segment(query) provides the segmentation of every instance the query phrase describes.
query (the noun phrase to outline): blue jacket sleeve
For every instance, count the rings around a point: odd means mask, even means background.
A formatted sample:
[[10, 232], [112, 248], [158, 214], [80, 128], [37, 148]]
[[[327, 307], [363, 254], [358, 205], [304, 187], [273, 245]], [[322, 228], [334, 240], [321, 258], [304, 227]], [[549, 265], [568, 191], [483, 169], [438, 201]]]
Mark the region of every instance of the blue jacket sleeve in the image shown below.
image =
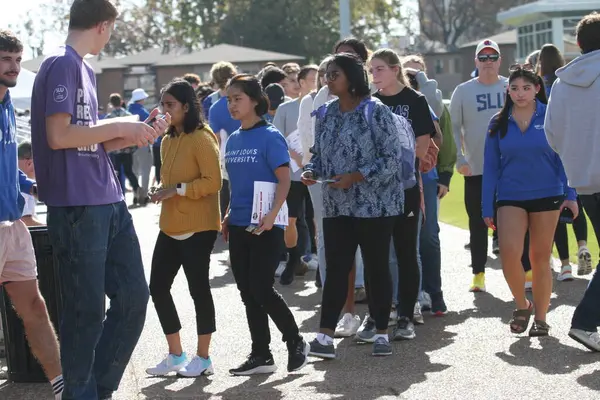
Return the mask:
[[485, 142], [483, 174], [482, 193], [482, 213], [483, 217], [494, 217], [494, 206], [496, 195], [496, 190], [500, 172], [500, 161], [501, 157], [499, 145], [499, 132], [492, 136], [490, 136], [490, 129], [488, 129]]
[[398, 128], [395, 122], [394, 116], [388, 107], [380, 103], [376, 103], [371, 124], [371, 129], [376, 153], [374, 161], [370, 164], [359, 167], [359, 171], [366, 181], [380, 185], [388, 183], [396, 175], [401, 171], [401, 144], [399, 134], [390, 134], [390, 132], [395, 132]]
[[35, 182], [27, 177], [21, 170], [18, 170], [19, 178], [20, 191], [27, 194], [31, 194], [31, 189]]
[[565, 192], [567, 200], [576, 201], [577, 197], [576, 190], [568, 185], [568, 179], [561, 160], [559, 155], [556, 152], [555, 157], [558, 168], [560, 178], [564, 188], [565, 188]]

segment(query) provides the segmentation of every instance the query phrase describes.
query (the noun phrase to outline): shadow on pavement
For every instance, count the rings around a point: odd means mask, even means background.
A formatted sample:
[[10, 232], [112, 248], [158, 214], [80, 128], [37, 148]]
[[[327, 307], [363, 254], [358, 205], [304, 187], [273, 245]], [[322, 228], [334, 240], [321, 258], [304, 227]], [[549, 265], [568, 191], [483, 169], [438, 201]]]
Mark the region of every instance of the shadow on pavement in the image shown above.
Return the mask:
[[175, 377], [167, 377], [162, 380], [152, 385], [141, 388], [141, 393], [149, 399], [158, 400], [178, 398], [185, 399], [207, 399], [211, 397], [211, 394], [204, 393], [204, 388], [212, 383], [206, 378], [190, 379], [191, 384], [185, 388], [175, 391], [166, 388], [180, 379]]
[[585, 386], [591, 389], [596, 391], [600, 391], [600, 370], [594, 372], [590, 374], [584, 375], [578, 378], [577, 381], [580, 385]]

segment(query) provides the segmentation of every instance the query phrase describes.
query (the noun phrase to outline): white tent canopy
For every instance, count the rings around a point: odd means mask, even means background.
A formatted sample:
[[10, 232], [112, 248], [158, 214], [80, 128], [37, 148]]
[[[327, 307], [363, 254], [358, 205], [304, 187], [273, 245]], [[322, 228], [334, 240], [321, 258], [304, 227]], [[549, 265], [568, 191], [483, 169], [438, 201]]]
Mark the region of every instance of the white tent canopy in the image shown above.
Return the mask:
[[20, 72], [18, 77], [17, 84], [14, 88], [10, 88], [10, 93], [13, 104], [16, 109], [22, 109], [20, 110], [30, 109], [31, 105], [31, 101], [32, 91], [36, 74], [26, 69], [22, 68]]

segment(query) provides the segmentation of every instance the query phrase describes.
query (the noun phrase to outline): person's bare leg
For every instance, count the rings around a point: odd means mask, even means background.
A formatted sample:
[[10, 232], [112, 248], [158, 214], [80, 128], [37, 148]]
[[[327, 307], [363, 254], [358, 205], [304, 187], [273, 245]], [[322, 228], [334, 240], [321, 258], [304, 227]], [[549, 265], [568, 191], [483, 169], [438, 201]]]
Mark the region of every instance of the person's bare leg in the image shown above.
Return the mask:
[[497, 212], [498, 234], [498, 238], [503, 272], [516, 304], [516, 309], [527, 309], [529, 305], [525, 293], [525, 273], [522, 264], [521, 259], [523, 251], [524, 240], [528, 227], [528, 215], [526, 211], [518, 207], [504, 206], [499, 208]]
[[168, 342], [169, 353], [172, 354], [179, 356], [183, 353], [180, 336], [179, 332], [171, 334], [167, 335], [166, 334], [167, 344]]
[[211, 334], [208, 334], [204, 335], [200, 335], [198, 336], [198, 340], [197, 355], [205, 359], [209, 359], [209, 350], [211, 339]]
[[286, 247], [289, 249], [297, 246], [298, 237], [298, 233], [296, 225], [297, 218], [290, 217], [288, 221], [288, 225], [285, 230], [285, 234], [284, 236]]
[[26, 335], [32, 352], [41, 365], [50, 381], [62, 374], [60, 359], [58, 340], [55, 332], [50, 321], [45, 302], [40, 293], [38, 287], [37, 280], [31, 280], [27, 281], [6, 283], [4, 287], [8, 294], [17, 313], [23, 322]]
[[530, 226], [530, 257], [533, 274], [532, 288], [535, 307], [535, 319], [541, 321], [546, 321], [546, 315], [550, 304], [550, 300], [552, 289], [552, 282], [553, 278], [549, 263], [549, 260], [552, 249], [554, 235], [560, 212], [558, 211], [548, 211], [546, 212], [531, 213], [529, 216]]
[[344, 303], [343, 314], [348, 313], [355, 315], [355, 291], [356, 269], [356, 262], [354, 262], [348, 278], [348, 290], [345, 305]]

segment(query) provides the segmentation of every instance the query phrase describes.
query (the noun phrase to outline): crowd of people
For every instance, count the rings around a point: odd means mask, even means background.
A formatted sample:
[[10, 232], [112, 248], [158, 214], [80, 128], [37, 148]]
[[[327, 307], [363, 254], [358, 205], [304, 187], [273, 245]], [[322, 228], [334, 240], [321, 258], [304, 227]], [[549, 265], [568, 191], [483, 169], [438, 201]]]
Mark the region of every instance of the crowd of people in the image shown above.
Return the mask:
[[[23, 321], [32, 352], [43, 367], [57, 399], [112, 399], [143, 329], [148, 299], [152, 300], [167, 342], [168, 356], [147, 370], [148, 375], [196, 377], [215, 373], [210, 353], [211, 336], [216, 330], [209, 275], [210, 257], [219, 234], [228, 242], [231, 268], [245, 309], [252, 346], [246, 360], [229, 372], [234, 375], [270, 373], [276, 369], [270, 347], [270, 317], [287, 345], [289, 373], [305, 367], [309, 356], [327, 359], [336, 358], [334, 337], [352, 337], [372, 345], [373, 356], [391, 356], [391, 340], [414, 340], [417, 324], [424, 324], [423, 310], [442, 317], [448, 310], [442, 291], [438, 208], [448, 192], [454, 167], [465, 179], [465, 206], [469, 219], [472, 292], [484, 292], [489, 228], [495, 232], [493, 243], [516, 305], [508, 327], [511, 333], [546, 337], [551, 329], [546, 319], [552, 291], [551, 252], [555, 242], [563, 264], [557, 280], [572, 281], [565, 225], [572, 223], [578, 237], [578, 276], [592, 273], [592, 259], [587, 243], [585, 211], [600, 238], [600, 167], [593, 156], [599, 125], [592, 107], [600, 97], [600, 14], [592, 13], [582, 19], [575, 30], [582, 55], [566, 66], [556, 46], [548, 45], [501, 76], [501, 48], [489, 38], [478, 44], [474, 57], [478, 76], [456, 87], [448, 109], [434, 80], [428, 78], [424, 59], [414, 55], [402, 57], [392, 49], [371, 50], [358, 38], [343, 39], [319, 65], [269, 64], [256, 75], [240, 73], [232, 63], [222, 62], [213, 65], [210, 86], [191, 73], [162, 87], [159, 107], [149, 112], [144, 107], [145, 91], [135, 90], [128, 108], [119, 94], [110, 95], [110, 121], [99, 124], [95, 74], [83, 56], [100, 52], [110, 38], [118, 12], [109, 0], [75, 0], [71, 7], [67, 42], [42, 62], [33, 87], [31, 113], [32, 143], [15, 143], [15, 113], [8, 90], [17, 83], [23, 45], [13, 33], [0, 29], [0, 128], [2, 132], [0, 167], [0, 280]], [[40, 224], [35, 215], [35, 197], [46, 204], [48, 232], [59, 268], [64, 309], [60, 329], [60, 348], [36, 280], [36, 262], [28, 226]], [[322, 291], [319, 331], [311, 341], [305, 340], [286, 301], [275, 287], [275, 277], [285, 286], [311, 269], [316, 270], [316, 284]], [[136, 204], [161, 203], [159, 230], [152, 258], [150, 282], [146, 282], [139, 241], [125, 199], [125, 177], [129, 180]], [[595, 274], [574, 314], [569, 336], [593, 351], [600, 351], [599, 318], [600, 277]], [[196, 311], [197, 349], [189, 358], [180, 340], [181, 323], [170, 290], [179, 268], [183, 267]], [[355, 301], [366, 301], [369, 312], [362, 318], [356, 312]], [[267, 208], [257, 207], [257, 193], [266, 197]], [[133, 170], [134, 159], [142, 173], [142, 184]], [[150, 166], [155, 165], [155, 182], [150, 185]], [[533, 301], [528, 300], [526, 290], [533, 290]]]

